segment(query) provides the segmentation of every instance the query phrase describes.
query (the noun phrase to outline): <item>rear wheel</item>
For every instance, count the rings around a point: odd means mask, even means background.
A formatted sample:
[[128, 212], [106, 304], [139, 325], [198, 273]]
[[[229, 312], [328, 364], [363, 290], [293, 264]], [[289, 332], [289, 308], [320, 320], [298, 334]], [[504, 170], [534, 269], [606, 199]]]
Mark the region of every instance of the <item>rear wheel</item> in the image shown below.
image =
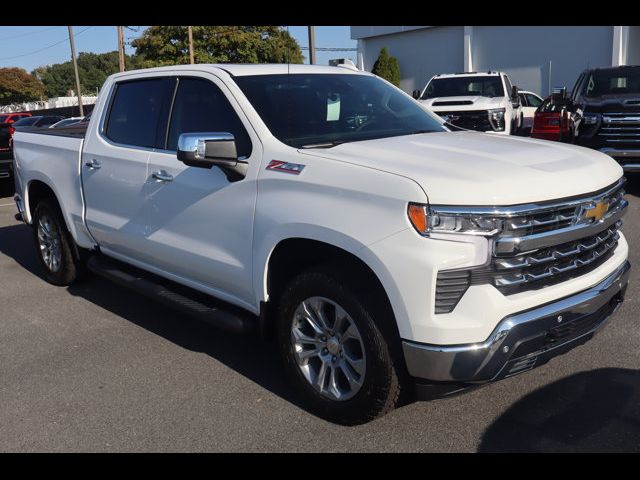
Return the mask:
[[388, 344], [379, 327], [379, 322], [389, 321], [380, 317], [381, 312], [359, 298], [337, 272], [316, 269], [300, 274], [291, 281], [281, 296], [277, 312], [278, 344], [288, 379], [314, 413], [328, 420], [343, 424], [357, 424], [366, 422], [388, 412], [396, 406], [400, 395], [400, 383]]
[[44, 269], [46, 280], [55, 285], [68, 285], [75, 281], [81, 268], [80, 262], [73, 253], [74, 246], [72, 237], [67, 229], [59, 207], [54, 200], [48, 198], [40, 201], [36, 207], [33, 218], [34, 236], [40, 262]]

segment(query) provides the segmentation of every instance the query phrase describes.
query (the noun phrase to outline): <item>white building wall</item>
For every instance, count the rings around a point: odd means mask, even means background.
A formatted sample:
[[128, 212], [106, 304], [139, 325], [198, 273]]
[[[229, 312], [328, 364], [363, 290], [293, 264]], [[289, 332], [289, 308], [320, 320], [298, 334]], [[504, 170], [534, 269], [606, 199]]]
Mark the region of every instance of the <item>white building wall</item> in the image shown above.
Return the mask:
[[[447, 72], [451, 73], [464, 71], [463, 40], [464, 26], [448, 26], [446, 27], [430, 27], [419, 29], [405, 30], [399, 33], [381, 35], [358, 40], [359, 49], [363, 55], [365, 70], [371, 71], [382, 47], [386, 47], [390, 55], [398, 58], [401, 75], [401, 82], [400, 87], [405, 91], [410, 93], [415, 89], [422, 89], [433, 75]], [[352, 27], [352, 37], [354, 37], [353, 30], [357, 27]], [[367, 27], [371, 28], [384, 28], [382, 27]]]
[[545, 96], [549, 94], [549, 87], [566, 86], [568, 90], [572, 88], [580, 72], [586, 68], [611, 65], [613, 37], [613, 26], [473, 26], [472, 49], [474, 71], [495, 70], [505, 71], [511, 79], [513, 84], [525, 90], [530, 90]]
[[[515, 85], [545, 96], [554, 86], [566, 86], [570, 91], [580, 72], [586, 68], [611, 65], [614, 52], [614, 26], [485, 26], [401, 27], [381, 26], [369, 27], [355, 26], [350, 29], [352, 38], [357, 39], [359, 51], [363, 54], [365, 70], [371, 70], [381, 48], [386, 46], [390, 54], [399, 59], [401, 75], [401, 88], [410, 94], [414, 89], [424, 87], [431, 76], [440, 73], [463, 72], [471, 67], [474, 71], [501, 70], [507, 72]], [[628, 31], [628, 42], [624, 44], [626, 64], [640, 64], [640, 27], [626, 27]]]
[[629, 30], [627, 54], [627, 65], [640, 65], [640, 26], [630, 26]]

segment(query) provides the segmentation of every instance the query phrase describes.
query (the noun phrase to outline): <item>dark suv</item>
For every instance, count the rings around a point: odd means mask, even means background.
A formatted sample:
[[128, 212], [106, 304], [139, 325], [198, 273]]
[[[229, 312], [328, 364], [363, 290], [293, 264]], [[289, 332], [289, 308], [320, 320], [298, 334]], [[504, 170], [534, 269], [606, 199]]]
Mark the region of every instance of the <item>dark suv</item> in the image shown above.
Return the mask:
[[596, 149], [616, 159], [626, 172], [640, 172], [640, 66], [622, 66], [618, 67], [596, 68], [585, 70], [579, 77], [573, 89], [570, 99], [571, 118], [575, 135], [576, 144]]

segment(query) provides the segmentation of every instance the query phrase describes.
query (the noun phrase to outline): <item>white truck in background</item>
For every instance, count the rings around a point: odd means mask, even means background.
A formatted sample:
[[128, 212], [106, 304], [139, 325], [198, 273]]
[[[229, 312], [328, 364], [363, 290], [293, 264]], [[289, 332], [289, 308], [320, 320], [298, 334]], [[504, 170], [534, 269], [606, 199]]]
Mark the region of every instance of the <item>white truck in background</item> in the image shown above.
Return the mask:
[[518, 93], [518, 88], [512, 85], [507, 75], [503, 72], [490, 72], [474, 72], [450, 74], [441, 74], [433, 76], [422, 91], [415, 90], [414, 97], [432, 111], [440, 116], [447, 122], [458, 127], [470, 130], [510, 135], [516, 134], [523, 125], [523, 112]]
[[400, 90], [376, 76], [346, 68], [305, 65], [210, 65], [198, 64], [118, 73], [107, 78], [88, 125], [15, 133], [15, 201], [24, 222], [32, 226], [35, 249], [47, 279], [58, 286], [76, 282], [86, 269], [232, 332], [258, 332], [276, 339], [285, 374], [314, 413], [343, 424], [364, 423], [393, 409], [403, 393], [421, 398], [443, 395], [524, 372], [592, 338], [623, 300], [629, 274], [628, 245], [620, 229], [627, 206], [621, 167], [606, 154], [570, 145], [448, 129], [444, 122]]

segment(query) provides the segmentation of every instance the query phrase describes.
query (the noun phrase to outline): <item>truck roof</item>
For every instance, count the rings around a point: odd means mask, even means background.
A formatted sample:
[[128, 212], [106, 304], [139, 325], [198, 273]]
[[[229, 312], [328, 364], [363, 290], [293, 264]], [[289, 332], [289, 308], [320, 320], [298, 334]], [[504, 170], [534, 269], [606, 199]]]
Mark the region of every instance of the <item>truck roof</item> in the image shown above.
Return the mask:
[[454, 77], [477, 76], [498, 76], [504, 73], [503, 72], [491, 71], [486, 71], [482, 72], [469, 72], [453, 73], [437, 74], [432, 78], [444, 78]]
[[262, 75], [285, 74], [289, 73], [296, 74], [305, 73], [344, 74], [369, 74], [368, 72], [358, 71], [342, 66], [329, 66], [298, 64], [195, 64], [193, 65], [188, 64], [180, 65], [133, 70], [112, 75], [115, 78], [141, 72], [193, 71], [193, 70], [206, 71], [223, 70], [233, 76]]

